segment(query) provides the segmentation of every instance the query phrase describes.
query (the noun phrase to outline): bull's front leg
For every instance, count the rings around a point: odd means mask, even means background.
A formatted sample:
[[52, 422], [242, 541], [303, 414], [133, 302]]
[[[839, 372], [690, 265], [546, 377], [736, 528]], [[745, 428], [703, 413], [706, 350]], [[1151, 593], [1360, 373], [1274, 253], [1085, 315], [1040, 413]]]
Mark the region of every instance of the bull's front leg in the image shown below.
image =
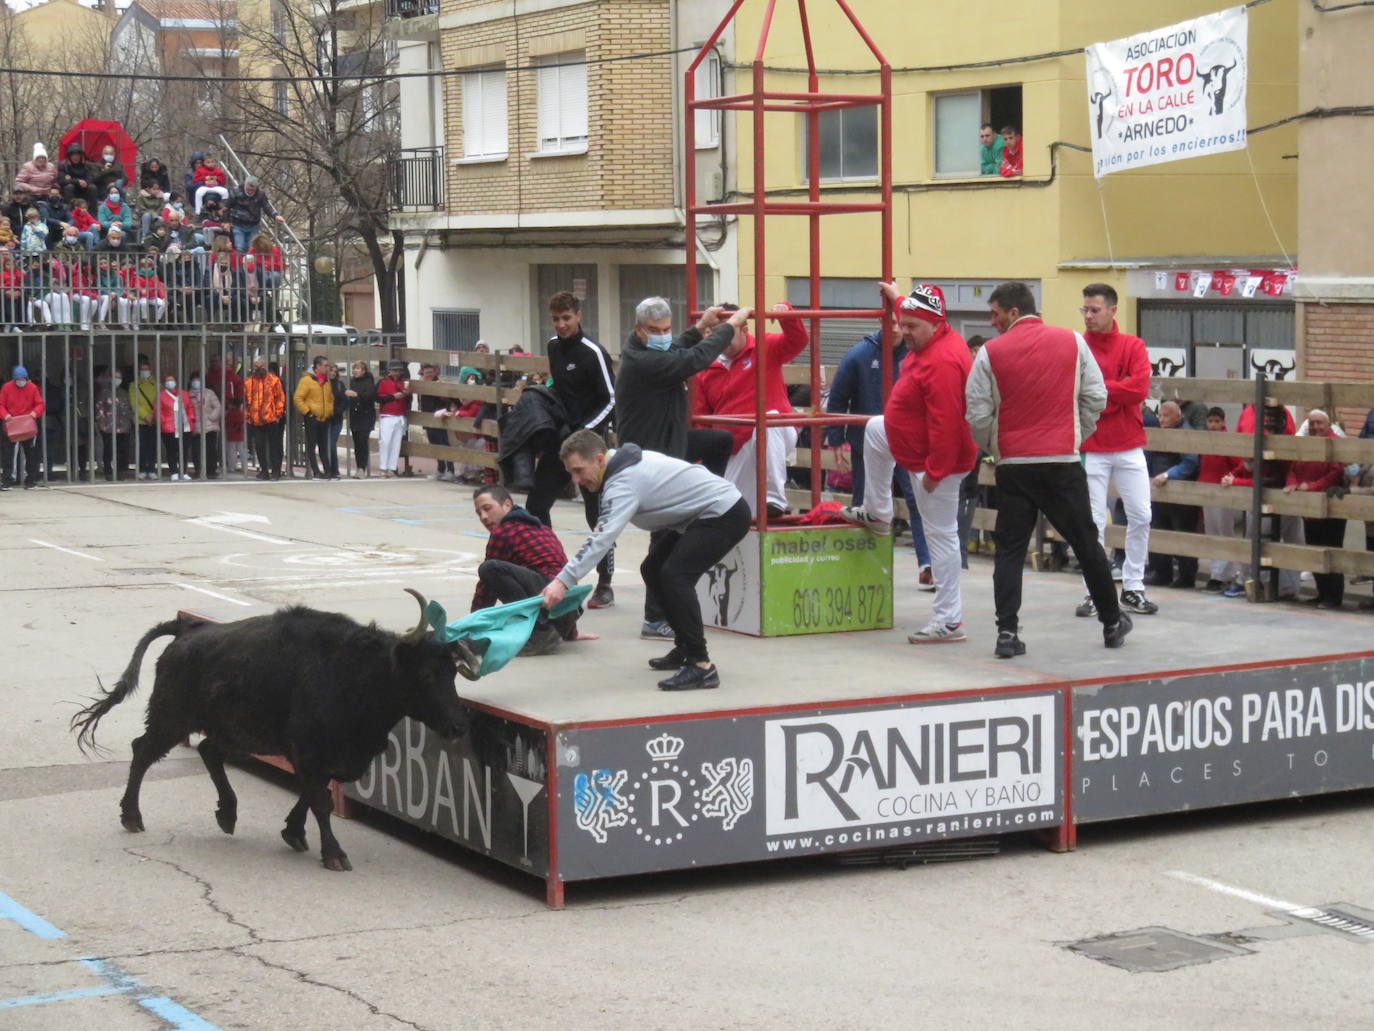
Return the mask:
[[322, 863], [326, 869], [337, 871], [352, 871], [352, 866], [331, 829], [332, 799], [329, 789], [329, 775], [301, 771], [302, 801], [306, 802], [315, 817], [320, 836]]

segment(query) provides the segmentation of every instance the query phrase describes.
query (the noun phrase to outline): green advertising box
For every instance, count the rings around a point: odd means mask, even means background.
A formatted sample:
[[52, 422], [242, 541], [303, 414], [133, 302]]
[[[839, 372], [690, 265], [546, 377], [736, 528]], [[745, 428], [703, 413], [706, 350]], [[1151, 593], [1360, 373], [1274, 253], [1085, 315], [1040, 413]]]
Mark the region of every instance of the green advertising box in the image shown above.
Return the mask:
[[705, 624], [757, 636], [780, 636], [892, 628], [893, 547], [891, 537], [877, 536], [860, 527], [828, 526], [772, 529], [762, 533], [753, 530], [701, 580], [698, 587]]

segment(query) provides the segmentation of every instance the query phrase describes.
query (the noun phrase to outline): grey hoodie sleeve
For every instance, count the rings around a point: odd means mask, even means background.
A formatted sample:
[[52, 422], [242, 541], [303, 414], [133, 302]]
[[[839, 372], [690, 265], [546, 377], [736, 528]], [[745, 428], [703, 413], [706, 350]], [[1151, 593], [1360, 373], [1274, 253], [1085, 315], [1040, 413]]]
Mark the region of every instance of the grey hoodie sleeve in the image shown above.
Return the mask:
[[618, 476], [603, 484], [598, 521], [591, 534], [556, 577], [568, 587], [573, 586], [594, 567], [613, 545], [616, 539], [638, 510], [638, 499], [628, 476]]
[[966, 416], [975, 442], [985, 451], [995, 454], [995, 439], [996, 418], [999, 399], [996, 383], [990, 365], [986, 348], [981, 348], [974, 360], [966, 384]]
[[1076, 333], [1078, 348], [1078, 401], [1079, 445], [1090, 437], [1107, 402], [1107, 389], [1099, 366], [1082, 334]]

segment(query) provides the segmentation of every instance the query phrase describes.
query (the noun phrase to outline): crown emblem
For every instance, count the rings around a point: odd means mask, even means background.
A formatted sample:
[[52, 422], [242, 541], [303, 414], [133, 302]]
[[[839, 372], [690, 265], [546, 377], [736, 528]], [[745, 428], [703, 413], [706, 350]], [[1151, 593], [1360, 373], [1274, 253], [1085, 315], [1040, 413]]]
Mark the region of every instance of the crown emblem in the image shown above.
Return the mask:
[[649, 756], [656, 762], [670, 762], [677, 759], [684, 747], [685, 743], [682, 739], [665, 733], [647, 742], [645, 748]]

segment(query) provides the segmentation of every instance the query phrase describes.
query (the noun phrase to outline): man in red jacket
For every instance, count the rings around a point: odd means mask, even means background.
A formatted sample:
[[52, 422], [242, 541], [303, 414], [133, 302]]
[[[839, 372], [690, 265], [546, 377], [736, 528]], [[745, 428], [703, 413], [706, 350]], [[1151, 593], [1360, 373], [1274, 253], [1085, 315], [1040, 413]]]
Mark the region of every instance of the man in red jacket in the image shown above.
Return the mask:
[[975, 441], [996, 457], [997, 514], [994, 595], [998, 632], [994, 655], [1008, 659], [1026, 653], [1018, 632], [1023, 568], [1030, 537], [1040, 512], [1070, 545], [1079, 561], [1102, 626], [1105, 647], [1119, 648], [1132, 628], [1131, 618], [1120, 609], [1107, 560], [1093, 526], [1084, 471], [1078, 454], [1082, 441], [1093, 433], [1107, 396], [1100, 370], [1082, 336], [1069, 330], [1046, 325], [1035, 313], [1035, 297], [1025, 283], [1009, 282], [997, 286], [989, 297], [991, 321], [1001, 334], [987, 342], [973, 361], [966, 388], [966, 413]]
[[[8, 433], [10, 423], [22, 416], [31, 416], [36, 420], [41, 420], [45, 411], [45, 403], [40, 388], [31, 381], [25, 366], [17, 365], [13, 368], [12, 379], [0, 387], [0, 418], [5, 425], [3, 475], [0, 479], [0, 489], [7, 489], [18, 482], [20, 471], [20, 453], [23, 457], [24, 486], [26, 490], [35, 487], [40, 464], [35, 445], [36, 435], [28, 435], [19, 440], [11, 440]], [[38, 433], [42, 433], [40, 421]]]
[[[696, 375], [692, 415], [754, 415], [756, 411], [755, 368], [758, 355], [755, 338], [743, 327], [738, 327], [730, 345], [711, 365]], [[781, 332], [765, 335], [765, 411], [792, 413], [781, 369], [804, 351], [810, 339], [799, 319], [781, 319]], [[789, 456], [795, 451], [798, 432], [793, 426], [770, 426], [766, 446], [767, 476], [767, 504], [770, 518], [786, 512], [786, 469]], [[757, 514], [754, 430], [747, 426], [727, 426], [734, 437], [734, 448], [724, 478], [735, 484], [747, 502], [752, 516]], [[773, 311], [791, 311], [791, 304], [773, 304]], [[722, 310], [733, 313], [738, 307], [727, 303]]]
[[[1154, 615], [1159, 607], [1145, 597], [1144, 582], [1152, 517], [1150, 477], [1144, 451], [1146, 441], [1141, 405], [1148, 395], [1152, 370], [1144, 340], [1120, 332], [1115, 320], [1119, 298], [1114, 288], [1102, 282], [1085, 286], [1081, 311], [1085, 325], [1085, 339], [1101, 371], [1107, 390], [1107, 403], [1091, 436], [1083, 442], [1084, 462], [1093, 519], [1105, 550], [1109, 487], [1114, 486], [1125, 507], [1127, 525], [1120, 602], [1128, 612]], [[1097, 613], [1090, 595], [1076, 609], [1077, 616], [1090, 617]]]
[[933, 284], [920, 284], [904, 299], [892, 283], [879, 286], [895, 306], [900, 334], [909, 350], [882, 414], [866, 423], [864, 441], [865, 484], [861, 506], [843, 509], [845, 516], [880, 534], [889, 534], [893, 512], [892, 485], [894, 464], [914, 473], [914, 492], [929, 551], [936, 588], [931, 621], [907, 638], [911, 644], [958, 642], [967, 639], [962, 627], [958, 517], [961, 480], [976, 465], [977, 451], [965, 417], [965, 385], [972, 361], [966, 341], [946, 322], [944, 294]]

